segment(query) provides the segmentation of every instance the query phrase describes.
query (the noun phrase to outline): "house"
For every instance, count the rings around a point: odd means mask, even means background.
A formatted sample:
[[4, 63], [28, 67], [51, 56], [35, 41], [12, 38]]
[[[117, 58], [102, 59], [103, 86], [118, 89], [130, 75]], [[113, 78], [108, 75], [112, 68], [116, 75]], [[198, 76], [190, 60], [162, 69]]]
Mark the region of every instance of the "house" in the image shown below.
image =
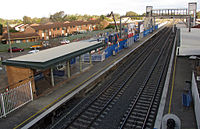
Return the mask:
[[[96, 20], [93, 20], [89, 21], [77, 21], [71, 22], [65, 21], [67, 22], [49, 22], [45, 24], [38, 24], [29, 26], [34, 30], [32, 30], [32, 34], [34, 32], [40, 35], [40, 39], [46, 40], [50, 40], [48, 39], [62, 36], [67, 36], [68, 34], [72, 34], [76, 32], [90, 31], [98, 29], [96, 27], [96, 26], [99, 22]], [[31, 30], [28, 26], [25, 31], [25, 33], [28, 29], [29, 33]]]
[[[97, 20], [92, 20], [88, 21], [81, 21], [67, 22], [69, 21], [61, 22], [49, 22], [45, 24], [30, 24], [32, 25], [25, 24], [27, 25], [21, 24], [19, 25], [14, 27], [15, 29], [16, 30], [21, 32], [11, 33], [10, 32], [10, 37], [11, 43], [21, 43], [30, 42], [34, 42], [38, 40], [48, 40], [51, 38], [53, 38], [63, 36], [67, 36], [68, 34], [72, 34], [78, 32], [92, 31], [97, 29], [97, 24], [101, 23]], [[8, 35], [6, 30], [5, 30], [1, 39], [2, 41], [2, 43], [8, 43]]]
[[[39, 35], [36, 33], [29, 33], [21, 32], [18, 32], [14, 33], [10, 33], [10, 39], [11, 43], [20, 43], [33, 42], [37, 41], [39, 39]], [[1, 42], [5, 44], [8, 44], [8, 34], [6, 33], [4, 33], [1, 38]]]
[[33, 33], [37, 33], [40, 37], [40, 39], [46, 40], [50, 40], [48, 39], [62, 36], [67, 36], [68, 34], [72, 34], [76, 32], [90, 31], [98, 29], [96, 27], [99, 22], [96, 20], [92, 20], [90, 21], [84, 21], [64, 22], [50, 22], [45, 24], [41, 24], [31, 25], [30, 26], [26, 28], [25, 32]]

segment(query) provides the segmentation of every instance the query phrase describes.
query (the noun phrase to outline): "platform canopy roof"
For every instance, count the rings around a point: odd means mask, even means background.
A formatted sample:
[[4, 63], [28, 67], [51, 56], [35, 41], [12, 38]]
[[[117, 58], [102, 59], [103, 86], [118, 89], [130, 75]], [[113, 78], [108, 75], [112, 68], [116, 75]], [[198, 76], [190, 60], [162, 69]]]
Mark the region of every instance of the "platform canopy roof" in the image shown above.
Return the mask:
[[32, 54], [29, 54], [13, 58], [3, 61], [3, 65], [17, 66], [20, 67], [35, 69], [47, 69], [56, 65], [60, 63], [62, 63], [73, 58], [94, 50], [103, 46], [103, 43], [93, 39], [89, 40], [87, 40], [75, 42], [68, 44], [63, 45], [48, 49], [40, 51], [40, 52]]
[[200, 55], [200, 29], [198, 28], [191, 28], [191, 32], [188, 32], [188, 28], [180, 28], [180, 40], [179, 55], [182, 56]]

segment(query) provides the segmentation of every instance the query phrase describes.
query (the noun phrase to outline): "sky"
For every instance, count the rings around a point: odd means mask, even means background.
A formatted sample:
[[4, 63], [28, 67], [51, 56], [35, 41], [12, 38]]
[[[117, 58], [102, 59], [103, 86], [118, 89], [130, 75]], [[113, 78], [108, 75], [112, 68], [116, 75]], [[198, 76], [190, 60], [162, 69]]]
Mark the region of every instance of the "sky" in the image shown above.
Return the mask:
[[97, 0], [44, 0], [2, 0], [1, 2], [0, 13], [0, 18], [7, 19], [22, 19], [24, 15], [25, 16], [36, 17], [40, 18], [43, 17], [49, 17], [50, 15], [60, 11], [64, 11], [67, 14], [80, 14], [85, 15], [83, 14], [96, 15], [105, 15], [111, 12], [112, 11], [115, 13], [119, 13], [120, 15], [124, 15], [128, 11], [133, 11], [140, 14], [145, 13], [146, 9], [146, 6], [153, 6], [154, 9], [165, 8], [187, 8], [189, 2], [197, 2], [197, 7], [199, 11], [200, 7], [200, 4], [199, 0]]

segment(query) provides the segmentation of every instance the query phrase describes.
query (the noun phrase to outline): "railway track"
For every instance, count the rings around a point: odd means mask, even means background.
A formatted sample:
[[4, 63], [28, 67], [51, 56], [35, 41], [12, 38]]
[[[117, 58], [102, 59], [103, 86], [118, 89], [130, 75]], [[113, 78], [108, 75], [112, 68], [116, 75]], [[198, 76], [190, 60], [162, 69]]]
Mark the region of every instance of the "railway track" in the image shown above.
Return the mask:
[[128, 109], [123, 118], [120, 124], [120, 125], [119, 129], [129, 128], [138, 129], [144, 129], [149, 128], [149, 129], [153, 128], [154, 122], [157, 112], [157, 110], [162, 92], [162, 88], [163, 88], [161, 84], [162, 78], [164, 76], [164, 72], [166, 68], [168, 59], [169, 59], [169, 54], [167, 55], [172, 48], [172, 44], [173, 42], [174, 41], [169, 38], [173, 38], [169, 35], [164, 45], [157, 58], [155, 62], [152, 66], [151, 69], [144, 80], [137, 94], [131, 102]]
[[[137, 128], [146, 128], [146, 125], [152, 125], [154, 116], [152, 114], [156, 114], [155, 106], [153, 105], [159, 104], [159, 96], [162, 92], [162, 87], [159, 87], [160, 82], [162, 79], [165, 66], [167, 60], [166, 53], [171, 47], [166, 47], [167, 43], [165, 42], [164, 46], [159, 42], [164, 41], [168, 41], [170, 36], [165, 36], [171, 31], [170, 27], [162, 30], [157, 36], [152, 39], [143, 47], [137, 50], [136, 53], [129, 57], [128, 61], [121, 65], [114, 73], [119, 73], [113, 75], [112, 81], [106, 83], [105, 89], [93, 98], [86, 104], [79, 109], [75, 114], [70, 116], [69, 114], [64, 116], [50, 128], [69, 128], [74, 129], [79, 128], [83, 129], [84, 128], [98, 128], [99, 123], [100, 123], [112, 108], [112, 107], [118, 100], [129, 86], [130, 80], [134, 79], [137, 72], [142, 71], [144, 75], [149, 75], [140, 83], [142, 84], [138, 91], [137, 96], [132, 99], [130, 103], [129, 107], [120, 123], [121, 123], [119, 128], [130, 128], [129, 124], [130, 125], [134, 125], [130, 127]], [[144, 66], [148, 61], [150, 62], [148, 66]], [[157, 57], [155, 61], [151, 59]], [[155, 79], [160, 81], [153, 82]], [[158, 79], [157, 75], [160, 75]], [[161, 66], [161, 62], [163, 62]], [[156, 96], [158, 93], [158, 97]]]

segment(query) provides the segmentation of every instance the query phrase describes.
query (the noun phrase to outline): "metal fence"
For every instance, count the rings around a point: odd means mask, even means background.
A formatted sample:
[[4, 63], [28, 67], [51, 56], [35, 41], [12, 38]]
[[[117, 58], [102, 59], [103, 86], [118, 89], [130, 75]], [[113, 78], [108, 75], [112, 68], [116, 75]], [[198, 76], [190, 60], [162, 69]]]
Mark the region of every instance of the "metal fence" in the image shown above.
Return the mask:
[[10, 90], [8, 92], [2, 93], [0, 95], [0, 118], [5, 117], [6, 117], [6, 115], [22, 106], [29, 102], [33, 100], [33, 96], [32, 91], [31, 81], [28, 82], [18, 87]]

